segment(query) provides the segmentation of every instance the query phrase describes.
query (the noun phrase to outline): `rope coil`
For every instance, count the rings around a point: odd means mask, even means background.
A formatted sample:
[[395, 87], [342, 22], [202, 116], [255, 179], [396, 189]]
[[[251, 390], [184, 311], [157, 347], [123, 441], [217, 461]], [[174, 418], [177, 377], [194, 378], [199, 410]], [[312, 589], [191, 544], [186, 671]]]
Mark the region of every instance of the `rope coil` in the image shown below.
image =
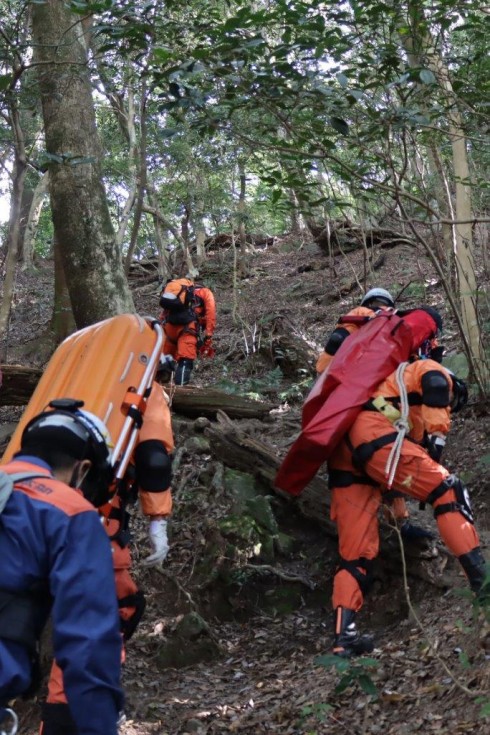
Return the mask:
[[403, 442], [407, 433], [410, 429], [409, 418], [409, 406], [407, 390], [404, 380], [404, 374], [409, 362], [404, 362], [399, 365], [396, 371], [396, 380], [400, 393], [400, 409], [401, 417], [393, 424], [398, 433], [397, 437], [390, 451], [385, 467], [385, 475], [387, 478], [387, 489], [391, 490], [394, 479], [400, 458]]

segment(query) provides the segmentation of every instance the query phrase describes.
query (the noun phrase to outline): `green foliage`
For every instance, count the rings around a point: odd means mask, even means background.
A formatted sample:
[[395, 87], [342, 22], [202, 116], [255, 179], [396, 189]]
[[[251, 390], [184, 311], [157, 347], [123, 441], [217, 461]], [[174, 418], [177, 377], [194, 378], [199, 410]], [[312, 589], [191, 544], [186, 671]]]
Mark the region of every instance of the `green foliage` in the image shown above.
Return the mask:
[[[314, 720], [320, 724], [325, 722], [329, 713], [335, 708], [327, 703], [313, 703], [311, 704], [305, 705], [300, 709], [298, 726], [303, 730], [308, 721]], [[308, 731], [307, 735], [315, 735], [314, 731]]]
[[482, 704], [479, 715], [482, 718], [490, 718], [490, 701], [482, 697], [478, 697], [476, 701], [478, 704]]
[[303, 400], [306, 393], [310, 391], [314, 384], [314, 380], [308, 372], [304, 369], [303, 373], [308, 375], [297, 382], [293, 382], [285, 389], [279, 392], [278, 396], [281, 401], [294, 400]]
[[335, 689], [335, 693], [340, 694], [346, 689], [351, 686], [358, 686], [362, 691], [371, 696], [377, 697], [377, 688], [371, 677], [369, 672], [378, 666], [379, 662], [375, 659], [364, 657], [353, 659], [344, 658], [331, 654], [316, 657], [314, 663], [325, 668], [334, 668], [340, 676], [340, 680]]
[[219, 389], [230, 394], [239, 395], [243, 395], [253, 399], [259, 400], [262, 396], [263, 392], [272, 389], [278, 389], [282, 381], [283, 375], [279, 367], [267, 372], [263, 377], [252, 377], [244, 381], [239, 385], [234, 381], [227, 377], [227, 372], [224, 368], [224, 376], [215, 384]]

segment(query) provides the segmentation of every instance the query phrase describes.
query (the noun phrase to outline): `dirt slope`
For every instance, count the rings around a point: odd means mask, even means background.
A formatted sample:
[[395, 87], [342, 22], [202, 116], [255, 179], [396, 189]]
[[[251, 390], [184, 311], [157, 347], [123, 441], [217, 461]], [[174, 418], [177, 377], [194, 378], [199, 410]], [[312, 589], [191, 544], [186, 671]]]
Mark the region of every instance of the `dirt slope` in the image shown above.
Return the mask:
[[[410, 579], [413, 612], [409, 612], [402, 581], [379, 568], [375, 587], [360, 617], [362, 626], [375, 632], [377, 645], [371, 667], [356, 663], [342, 672], [318, 664], [317, 657], [328, 652], [331, 640], [329, 599], [336, 556], [335, 543], [298, 515], [294, 507], [272, 501], [281, 530], [294, 540], [290, 548], [271, 557], [247, 555], [247, 543], [230, 562], [228, 546], [215, 556], [208, 556], [224, 516], [228, 516], [234, 501], [228, 485], [220, 479], [220, 466], [206, 445], [187, 444], [193, 435], [192, 422], [175, 417], [178, 465], [174, 481], [175, 510], [172, 526], [172, 550], [163, 570], [143, 570], [137, 562], [147, 551], [145, 521], [134, 511], [136, 573], [150, 600], [145, 620], [129, 646], [125, 675], [128, 703], [123, 735], [245, 733], [306, 734], [322, 733], [403, 735], [414, 732], [485, 733], [490, 723], [479, 714], [489, 700], [488, 625], [474, 616], [471, 602], [463, 596]], [[194, 374], [195, 383], [258, 394], [275, 403], [280, 410], [268, 422], [247, 424], [247, 428], [283, 453], [298, 427], [299, 408], [310, 383], [309, 369], [282, 378], [275, 363], [286, 360], [274, 347], [274, 339], [281, 331], [305, 340], [314, 356], [339, 316], [354, 305], [362, 292], [360, 287], [342, 298], [338, 290], [363, 275], [363, 254], [335, 257], [334, 270], [312, 244], [293, 251], [286, 239], [253, 256], [250, 276], [233, 288], [231, 251], [217, 251], [203, 268], [202, 279], [215, 290], [218, 302], [217, 355], [214, 361], [199, 361]], [[455, 421], [445, 462], [468, 482], [487, 555], [490, 532], [488, 493], [490, 482], [488, 405], [474, 405]], [[384, 253], [384, 262], [366, 286], [381, 285], [396, 294], [402, 290], [401, 308], [427, 303], [439, 308], [445, 318], [445, 342], [454, 354], [459, 348], [458, 334], [444, 304], [443, 292], [424, 257], [401, 246]], [[40, 277], [24, 275], [19, 279], [10, 336], [9, 355], [18, 358], [26, 341], [39, 335], [49, 318], [49, 271], [45, 268]], [[171, 639], [184, 613], [199, 612], [210, 628], [198, 631], [188, 639], [189, 658], [197, 643], [219, 652], [214, 658], [180, 668], [162, 668], [162, 645]], [[157, 284], [143, 276], [134, 287], [139, 313], [157, 313]], [[19, 703], [26, 735], [36, 733], [37, 704]], [[424, 525], [434, 528], [432, 517], [412, 506], [413, 515]], [[2, 423], [14, 420], [19, 413], [1, 409]], [[26, 319], [34, 307], [36, 319]], [[185, 444], [195, 450], [178, 451]], [[246, 542], [253, 547], [253, 533]]]

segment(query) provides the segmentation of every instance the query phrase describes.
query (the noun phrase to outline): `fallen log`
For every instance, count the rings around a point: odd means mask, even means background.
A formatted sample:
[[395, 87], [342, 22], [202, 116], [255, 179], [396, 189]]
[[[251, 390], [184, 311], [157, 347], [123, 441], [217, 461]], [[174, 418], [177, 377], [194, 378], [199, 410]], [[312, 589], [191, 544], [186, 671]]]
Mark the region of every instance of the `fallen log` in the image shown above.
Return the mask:
[[203, 416], [210, 418], [215, 418], [219, 411], [223, 411], [232, 418], [265, 418], [275, 406], [271, 403], [253, 400], [249, 398], [235, 394], [229, 394], [212, 388], [191, 386], [178, 386], [170, 391], [171, 397], [171, 408], [175, 413], [192, 418]]
[[[226, 393], [212, 388], [191, 386], [179, 386], [171, 389], [165, 386], [172, 396], [172, 410], [177, 413], [192, 418], [203, 416], [213, 419], [219, 411], [225, 411], [231, 418], [264, 418], [276, 406], [269, 402], [256, 401], [240, 395]], [[27, 404], [42, 374], [42, 370], [38, 368], [31, 368], [18, 365], [1, 365], [0, 369], [3, 374], [3, 383], [0, 389], [0, 405], [19, 406]]]
[[[273, 447], [248, 435], [226, 416], [219, 413], [217, 423], [207, 426], [204, 433], [210, 441], [213, 454], [226, 466], [252, 475], [270, 487], [275, 493], [296, 506], [301, 515], [323, 528], [326, 534], [333, 538], [337, 537], [336, 524], [330, 520], [330, 495], [326, 480], [318, 476], [312, 480], [300, 497], [294, 502], [290, 496], [274, 487], [274, 480], [281, 461]], [[441, 588], [447, 586], [448, 581], [444, 574], [451, 565], [452, 559], [443, 548], [438, 547], [435, 543], [425, 541], [405, 543], [404, 552], [408, 574]], [[379, 562], [387, 571], [402, 574], [402, 559], [398, 533], [387, 523], [380, 519], [380, 547]]]
[[0, 405], [20, 406], [27, 404], [42, 374], [42, 370], [38, 368], [32, 368], [19, 365], [1, 365], [0, 369], [3, 375], [3, 381], [0, 390]]
[[399, 245], [408, 245], [412, 247], [415, 245], [414, 241], [403, 233], [381, 226], [364, 228], [349, 221], [331, 221], [328, 226], [318, 225], [313, 227], [312, 232], [316, 243], [322, 251], [329, 255], [334, 254], [347, 253], [365, 247], [369, 249], [375, 247], [383, 249], [391, 249]]

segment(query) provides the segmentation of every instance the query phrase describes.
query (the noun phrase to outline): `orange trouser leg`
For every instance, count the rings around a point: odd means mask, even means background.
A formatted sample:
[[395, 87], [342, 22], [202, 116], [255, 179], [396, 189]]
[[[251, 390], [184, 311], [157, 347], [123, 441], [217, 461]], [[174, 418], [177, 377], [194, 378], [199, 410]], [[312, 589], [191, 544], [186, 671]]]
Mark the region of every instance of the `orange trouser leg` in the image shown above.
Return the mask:
[[[138, 438], [138, 445], [148, 441], [157, 440], [163, 444], [168, 453], [172, 452], [174, 448], [170, 409], [161, 386], [154, 382], [147, 405], [142, 426]], [[140, 489], [139, 496], [142, 510], [145, 515], [150, 516], [160, 515], [169, 516], [172, 510], [172, 497], [170, 488], [162, 487], [162, 492], [151, 492]]]
[[[441, 537], [450, 551], [457, 557], [468, 553], [480, 545], [479, 537], [474, 525], [467, 520], [461, 513], [455, 512], [449, 512], [441, 515], [436, 518], [438, 529]], [[434, 509], [446, 503], [454, 503], [456, 499], [454, 490], [450, 489], [443, 495], [434, 502]]]
[[[404, 440], [392, 488], [425, 503], [430, 493], [440, 486], [449, 475], [448, 470], [430, 458], [426, 451], [415, 443]], [[458, 512], [451, 512], [438, 516], [436, 520], [441, 537], [449, 550], [457, 556], [464, 554], [479, 546], [479, 538], [474, 526]], [[375, 452], [365, 466], [365, 470], [370, 477], [382, 486], [386, 484], [385, 466], [393, 444], [389, 444]], [[351, 430], [350, 439], [354, 447], [373, 439], [373, 424], [369, 422], [369, 414], [360, 414]], [[434, 502], [434, 507], [456, 500], [454, 490], [449, 489], [445, 494]]]
[[67, 699], [64, 690], [63, 675], [61, 670], [54, 660], [53, 662], [48, 683], [48, 689], [47, 702], [51, 703], [62, 704], [60, 703], [67, 704]]
[[[379, 545], [378, 520], [377, 516], [381, 497], [380, 491], [369, 485], [354, 484], [343, 488], [332, 488], [331, 517], [337, 524], [339, 540], [339, 552], [341, 559], [340, 567], [334, 576], [332, 603], [334, 610], [339, 606], [357, 611], [362, 607], [364, 595], [356, 578], [346, 569], [342, 567], [342, 561], [352, 561], [362, 558], [373, 560], [378, 555]], [[360, 566], [356, 569], [365, 576], [367, 570]]]
[[184, 358], [194, 360], [197, 358], [197, 322], [193, 322], [187, 325], [181, 326], [165, 323], [164, 330], [166, 338], [164, 342], [163, 349], [164, 354], [169, 354], [177, 360]]

